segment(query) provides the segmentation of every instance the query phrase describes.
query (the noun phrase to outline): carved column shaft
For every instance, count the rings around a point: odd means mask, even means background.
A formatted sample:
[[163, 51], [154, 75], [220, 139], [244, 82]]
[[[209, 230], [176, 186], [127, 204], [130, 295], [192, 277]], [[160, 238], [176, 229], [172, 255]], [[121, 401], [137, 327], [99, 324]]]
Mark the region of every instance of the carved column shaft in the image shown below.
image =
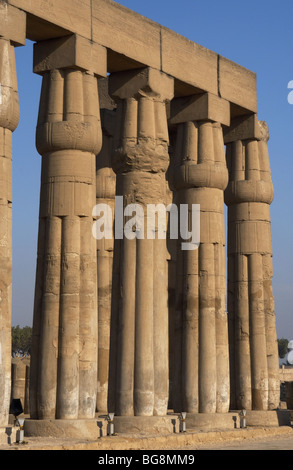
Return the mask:
[[[98, 326], [98, 379], [97, 402], [97, 410], [102, 411], [107, 411], [109, 367], [110, 341], [111, 310], [112, 298], [112, 290], [116, 288], [112, 286], [113, 268], [114, 240], [114, 232], [111, 239], [104, 238], [97, 240], [97, 265], [98, 297], [98, 313], [99, 317]], [[111, 210], [113, 219], [115, 211], [116, 176], [112, 168], [112, 152], [116, 113], [107, 109], [103, 109], [101, 117], [103, 136], [103, 145], [101, 151], [97, 157], [96, 176], [96, 204], [106, 204]], [[112, 218], [112, 225], [114, 221]]]
[[[142, 217], [144, 228], [138, 227], [133, 239], [124, 235], [119, 248], [121, 268], [120, 283], [121, 295], [119, 312], [117, 320], [117, 353], [116, 386], [111, 389], [116, 391], [116, 415], [163, 415], [167, 414], [168, 392], [168, 320], [167, 297], [167, 257], [166, 240], [148, 238], [147, 204], [166, 204], [166, 187], [165, 174], [169, 164], [166, 101], [173, 97], [173, 79], [157, 71], [150, 69], [122, 74], [113, 74], [110, 78], [110, 94], [118, 99], [117, 120], [120, 127], [117, 133], [113, 163], [117, 178], [117, 195], [123, 196], [124, 209], [128, 204], [139, 204], [143, 211]], [[124, 218], [124, 225], [128, 221], [130, 214]]]
[[207, 94], [199, 97], [190, 97], [176, 100], [172, 103], [170, 125], [177, 126], [177, 140], [172, 173], [176, 205], [187, 204], [191, 214], [193, 204], [200, 204], [200, 244], [198, 249], [182, 251], [182, 240], [179, 241], [177, 255], [177, 285], [175, 330], [177, 347], [174, 384], [176, 388], [173, 394], [174, 406], [177, 411], [183, 410], [192, 413], [228, 412], [229, 406], [229, 370], [227, 317], [226, 313], [224, 191], [228, 182], [228, 174], [225, 161], [223, 134], [220, 122], [227, 125], [230, 119], [229, 104], [225, 101]]
[[[269, 136], [266, 124], [258, 121], [252, 117], [239, 126], [235, 135], [230, 133], [226, 136], [227, 148], [227, 160], [230, 178], [225, 197], [228, 208], [228, 292], [228, 307], [230, 322], [229, 330], [231, 353], [231, 396], [232, 404], [237, 410], [242, 408], [260, 410], [275, 409], [279, 404], [279, 395], [278, 358], [273, 295], [272, 290], [272, 251], [270, 213], [270, 205], [273, 199], [273, 190], [267, 145]], [[251, 131], [247, 134], [247, 127], [251, 123]]]
[[26, 17], [24, 13], [6, 4], [0, 3], [0, 426], [8, 424], [11, 382], [11, 313], [12, 279], [12, 133], [17, 127], [19, 120], [19, 106], [14, 45], [25, 45], [25, 39]]
[[[31, 372], [31, 413], [33, 418], [44, 419], [48, 418], [71, 419], [94, 417], [96, 406], [97, 368], [97, 288], [96, 243], [92, 234], [93, 219], [92, 214], [96, 201], [96, 155], [100, 151], [102, 143], [97, 78], [91, 60], [87, 69], [79, 65], [77, 52], [75, 56], [77, 62], [66, 68], [59, 67], [58, 41], [50, 41], [37, 45], [35, 52], [35, 70], [43, 74], [43, 81], [37, 130], [37, 148], [42, 157], [42, 167], [38, 258], [33, 332], [34, 336]], [[74, 43], [69, 39], [69, 53], [74, 47], [78, 52], [79, 42], [85, 39], [76, 37]], [[105, 64], [105, 50], [99, 46], [100, 63]], [[50, 61], [41, 62], [48, 53]], [[96, 47], [85, 43], [90, 51]]]

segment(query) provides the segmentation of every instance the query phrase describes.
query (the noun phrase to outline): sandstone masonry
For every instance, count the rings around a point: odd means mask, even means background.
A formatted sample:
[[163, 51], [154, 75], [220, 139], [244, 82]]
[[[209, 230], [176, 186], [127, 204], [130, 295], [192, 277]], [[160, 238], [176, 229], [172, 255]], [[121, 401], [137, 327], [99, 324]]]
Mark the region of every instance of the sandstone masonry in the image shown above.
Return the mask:
[[[239, 409], [269, 411], [277, 408], [280, 400], [278, 360], [272, 280], [272, 258], [270, 210], [273, 194], [267, 143], [269, 136], [267, 126], [257, 118], [256, 75], [242, 67], [109, 0], [53, 0], [49, 1], [0, 0], [0, 384], [0, 426], [8, 423], [11, 375], [10, 331], [11, 325], [11, 231], [12, 133], [17, 127], [19, 116], [14, 47], [24, 45], [26, 37], [34, 41], [34, 72], [42, 76], [42, 88], [36, 134], [37, 149], [42, 159], [38, 250], [33, 331], [33, 345], [30, 369], [30, 418], [36, 423], [48, 420], [59, 422], [94, 420], [96, 413], [114, 413], [117, 418], [139, 418], [140, 427], [148, 426], [149, 419], [157, 417], [163, 423], [170, 409], [177, 413], [184, 411], [190, 416], [207, 415], [222, 416]], [[123, 205], [140, 204], [145, 210], [148, 204], [186, 204], [191, 218], [193, 204], [200, 205], [200, 247], [195, 250], [183, 251], [180, 240], [141, 237], [95, 240], [92, 231], [95, 215], [92, 210], [97, 203], [108, 204], [115, 215], [115, 196], [123, 196]], [[228, 277], [226, 273], [224, 206], [228, 206]]]

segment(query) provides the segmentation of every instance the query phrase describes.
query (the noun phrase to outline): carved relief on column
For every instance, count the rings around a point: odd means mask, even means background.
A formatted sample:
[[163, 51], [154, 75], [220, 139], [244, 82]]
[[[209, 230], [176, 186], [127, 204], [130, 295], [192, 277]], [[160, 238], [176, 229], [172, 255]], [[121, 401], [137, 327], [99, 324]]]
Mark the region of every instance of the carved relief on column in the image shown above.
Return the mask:
[[[31, 416], [36, 419], [56, 418], [61, 419], [93, 418], [95, 414], [97, 381], [97, 286], [96, 241], [92, 235], [93, 219], [92, 214], [96, 201], [96, 156], [101, 149], [102, 141], [97, 77], [106, 75], [106, 49], [75, 36], [65, 40], [67, 49], [66, 60], [74, 56], [73, 62], [62, 65], [63, 54], [58, 55], [64, 40], [40, 42], [35, 49], [35, 71], [43, 75], [43, 81], [37, 130], [37, 148], [42, 157], [42, 166], [38, 255], [33, 333], [33, 346], [31, 370]], [[84, 64], [85, 56], [79, 57], [79, 50], [88, 51], [88, 63]]]
[[227, 145], [227, 160], [229, 171], [229, 184], [225, 194], [225, 200], [228, 207], [228, 290], [229, 332], [231, 348], [231, 404], [237, 409], [269, 410], [278, 407], [280, 398], [279, 371], [272, 279], [273, 274], [270, 211], [270, 205], [273, 200], [273, 189], [267, 144], [269, 135], [266, 123], [257, 120], [256, 115], [236, 121], [225, 137]]
[[8, 425], [11, 381], [11, 312], [12, 278], [12, 133], [17, 127], [19, 120], [19, 106], [14, 45], [25, 45], [26, 14], [6, 4], [0, 3], [0, 9], [0, 398], [0, 426]]
[[170, 126], [177, 128], [177, 139], [172, 167], [172, 183], [175, 189], [175, 205], [186, 204], [191, 215], [193, 204], [200, 204], [200, 244], [198, 249], [183, 251], [180, 239], [177, 251], [177, 283], [175, 333], [177, 339], [173, 342], [177, 345], [175, 370], [172, 382], [176, 387], [173, 392], [174, 407], [177, 412], [182, 410], [192, 413], [221, 413], [229, 411], [229, 374], [228, 337], [226, 305], [225, 238], [224, 211], [224, 191], [228, 182], [228, 172], [226, 167], [222, 125], [228, 125], [230, 121], [229, 103], [213, 95], [206, 94], [177, 99], [172, 102], [171, 111]]
[[[159, 239], [157, 234], [158, 226], [154, 227], [154, 239], [147, 234], [147, 204], [166, 204], [166, 171], [169, 165], [168, 144], [169, 140], [167, 123], [166, 104], [173, 96], [174, 88], [173, 79], [158, 71], [148, 68], [131, 72], [112, 74], [110, 78], [110, 94], [118, 100], [117, 117], [119, 128], [115, 137], [113, 161], [113, 167], [117, 176], [117, 196], [123, 196], [124, 209], [128, 204], [138, 204], [143, 210], [143, 228], [131, 237], [124, 236], [120, 241], [120, 300], [119, 311], [116, 317], [117, 341], [113, 340], [112, 344], [117, 344], [117, 352], [111, 363], [112, 368], [116, 366], [115, 385], [110, 388], [115, 393], [115, 411], [117, 415], [130, 415], [141, 416], [166, 415], [168, 400], [168, 313], [167, 258], [166, 239]], [[124, 225], [130, 217], [124, 216]]]

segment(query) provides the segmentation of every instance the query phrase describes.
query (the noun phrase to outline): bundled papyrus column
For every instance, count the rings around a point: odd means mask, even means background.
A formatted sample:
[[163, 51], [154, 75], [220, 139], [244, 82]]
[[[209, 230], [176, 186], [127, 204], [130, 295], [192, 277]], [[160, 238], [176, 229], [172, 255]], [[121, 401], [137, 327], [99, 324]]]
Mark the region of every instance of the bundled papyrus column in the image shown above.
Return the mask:
[[231, 371], [231, 405], [234, 409], [263, 410], [275, 409], [279, 406], [280, 394], [279, 369], [272, 281], [273, 275], [270, 206], [273, 200], [273, 188], [267, 144], [269, 135], [266, 123], [259, 121], [254, 114], [249, 118], [237, 119], [224, 138], [227, 145], [227, 162], [229, 170], [229, 184], [225, 194], [225, 199], [228, 206], [228, 304]]
[[[117, 415], [151, 416], [155, 415], [162, 416], [167, 415], [168, 393], [168, 305], [167, 256], [166, 239], [158, 237], [156, 224], [152, 227], [153, 231], [151, 237], [147, 230], [148, 224], [147, 209], [149, 205], [166, 204], [166, 171], [169, 165], [168, 144], [169, 140], [167, 122], [166, 103], [173, 97], [174, 87], [173, 79], [158, 71], [149, 68], [137, 71], [111, 74], [109, 88], [111, 96], [118, 100], [117, 117], [118, 126], [114, 144], [113, 167], [117, 176], [117, 196], [122, 197], [123, 229], [114, 257], [119, 256], [120, 262], [120, 295], [116, 302], [117, 307], [113, 322], [113, 333], [116, 338], [111, 342], [116, 353], [111, 353], [111, 375], [115, 383], [111, 385], [110, 401]], [[131, 235], [131, 229], [126, 232], [127, 222], [131, 223], [131, 208], [142, 211], [142, 215]], [[118, 220], [115, 214], [115, 223], [117, 227]]]
[[98, 330], [96, 242], [92, 234], [93, 220], [93, 209], [96, 203], [96, 156], [101, 149], [102, 139], [97, 77], [106, 75], [106, 52], [104, 48], [76, 36], [38, 43], [35, 49], [35, 72], [43, 74], [43, 81], [37, 130], [37, 148], [42, 157], [42, 165], [38, 254], [33, 332], [33, 344], [31, 370], [31, 391], [30, 395], [31, 415], [34, 419], [56, 418], [63, 419], [93, 418], [95, 414], [97, 385], [97, 334]]
[[8, 425], [11, 381], [11, 323], [12, 279], [12, 134], [18, 126], [19, 118], [19, 104], [14, 46], [25, 45], [26, 21], [26, 14], [11, 6], [0, 2], [0, 102], [0, 425]]
[[174, 387], [172, 396], [175, 410], [193, 413], [223, 413], [229, 411], [229, 377], [228, 334], [226, 304], [225, 231], [224, 204], [224, 194], [228, 181], [228, 173], [226, 165], [222, 125], [230, 125], [230, 110], [228, 102], [210, 94], [175, 99], [172, 103], [170, 125], [178, 130], [172, 165], [172, 184], [175, 189], [175, 201], [177, 206], [187, 205], [191, 221], [194, 207], [199, 205], [200, 213], [200, 237], [197, 245], [187, 250], [182, 250], [182, 240], [178, 242], [177, 263], [175, 337], [174, 344], [176, 348], [173, 383]]

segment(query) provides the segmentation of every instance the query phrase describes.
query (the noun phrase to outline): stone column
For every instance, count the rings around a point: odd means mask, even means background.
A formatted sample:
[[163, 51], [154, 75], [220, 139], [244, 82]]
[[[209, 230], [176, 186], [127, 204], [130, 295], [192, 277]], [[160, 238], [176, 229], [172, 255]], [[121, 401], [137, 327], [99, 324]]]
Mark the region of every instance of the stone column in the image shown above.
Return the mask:
[[0, 426], [8, 424], [11, 382], [11, 305], [12, 283], [12, 133], [17, 127], [19, 120], [19, 106], [14, 46], [25, 45], [26, 21], [26, 15], [22, 12], [1, 1], [0, 6]]
[[[112, 280], [113, 264], [114, 242], [114, 233], [112, 233], [112, 239], [104, 238], [97, 240], [97, 260], [98, 302], [98, 313], [99, 317], [98, 326], [98, 380], [97, 403], [97, 411], [107, 411], [108, 407], [108, 389], [109, 367], [110, 341], [111, 308], [112, 300]], [[96, 178], [96, 204], [107, 204], [111, 211], [114, 219], [115, 205], [116, 183], [116, 177], [111, 165], [111, 160], [116, 112], [106, 109], [101, 109], [101, 117], [103, 136], [103, 144], [101, 152], [97, 157]]]
[[23, 409], [25, 409], [26, 382], [27, 364], [27, 360], [20, 358], [13, 358], [11, 362], [11, 399], [20, 399], [22, 404]]
[[38, 151], [42, 157], [39, 235], [31, 369], [31, 388], [30, 399], [31, 417], [35, 419], [78, 419], [93, 418], [95, 414], [97, 385], [97, 284], [96, 241], [92, 235], [93, 221], [93, 209], [96, 203], [96, 156], [101, 149], [102, 139], [97, 78], [106, 75], [106, 50], [102, 47], [76, 35], [65, 38], [37, 43], [34, 53], [34, 72], [43, 75], [43, 80], [36, 140]]
[[224, 413], [229, 411], [229, 378], [228, 333], [226, 307], [225, 234], [224, 213], [224, 191], [228, 182], [228, 172], [226, 167], [222, 125], [230, 125], [230, 110], [228, 102], [210, 94], [174, 99], [171, 106], [171, 116], [169, 124], [177, 127], [177, 139], [172, 170], [172, 182], [175, 189], [175, 205], [187, 204], [190, 218], [193, 204], [200, 204], [200, 245], [198, 249], [183, 250], [182, 245], [183, 239], [179, 239], [177, 255], [177, 281], [175, 330], [177, 350], [175, 354], [176, 362], [173, 383], [178, 385], [173, 393], [175, 411], [185, 411], [189, 413]]
[[225, 200], [228, 207], [228, 302], [231, 369], [231, 405], [234, 409], [261, 410], [273, 409], [279, 406], [280, 395], [278, 353], [275, 322], [274, 301], [272, 290], [272, 245], [271, 238], [270, 205], [273, 200], [273, 190], [267, 145], [269, 137], [267, 125], [253, 116], [235, 120], [225, 136], [227, 147], [227, 161], [229, 169], [229, 184], [225, 194]]
[[[174, 84], [172, 78], [154, 69], [145, 69], [111, 75], [109, 85], [110, 94], [118, 100], [117, 119], [119, 126], [115, 139], [113, 165], [117, 178], [117, 196], [123, 196], [124, 209], [128, 204], [138, 204], [143, 211], [142, 216], [144, 228], [137, 223], [132, 237], [122, 235], [119, 251], [120, 255], [120, 302], [117, 322], [117, 349], [116, 360], [111, 360], [111, 367], [116, 367], [116, 385], [110, 389], [116, 390], [116, 398], [115, 413], [120, 416], [163, 416], [167, 414], [168, 392], [168, 313], [167, 258], [166, 239], [159, 239], [157, 233], [152, 232], [153, 237], [147, 235], [147, 204], [166, 204], [166, 171], [169, 164], [166, 104], [173, 96]], [[130, 217], [125, 216], [122, 222], [126, 223]], [[115, 224], [119, 223], [116, 214]], [[153, 230], [159, 230], [157, 224]]]

